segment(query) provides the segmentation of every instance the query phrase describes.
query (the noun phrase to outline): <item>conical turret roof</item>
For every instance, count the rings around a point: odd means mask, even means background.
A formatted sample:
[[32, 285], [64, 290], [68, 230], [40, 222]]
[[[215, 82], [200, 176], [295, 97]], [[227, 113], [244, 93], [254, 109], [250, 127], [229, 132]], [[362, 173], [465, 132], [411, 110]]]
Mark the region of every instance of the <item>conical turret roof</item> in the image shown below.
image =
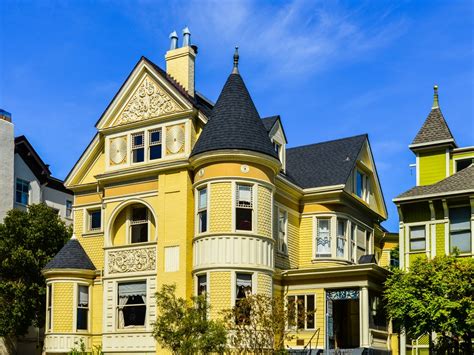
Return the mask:
[[191, 156], [206, 152], [231, 149], [252, 151], [265, 154], [278, 159], [277, 155], [251, 97], [241, 76], [235, 68], [229, 76], [211, 113], [210, 117], [193, 149]]
[[73, 269], [92, 270], [96, 270], [95, 266], [90, 259], [77, 239], [73, 236], [63, 247], [54, 257], [54, 258], [47, 263], [43, 270], [54, 269]]

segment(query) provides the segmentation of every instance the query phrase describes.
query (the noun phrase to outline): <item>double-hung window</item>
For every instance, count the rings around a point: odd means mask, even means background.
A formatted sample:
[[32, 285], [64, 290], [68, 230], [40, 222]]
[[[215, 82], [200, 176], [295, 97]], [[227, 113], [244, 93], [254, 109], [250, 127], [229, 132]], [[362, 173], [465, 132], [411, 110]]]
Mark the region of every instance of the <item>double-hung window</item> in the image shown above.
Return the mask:
[[315, 318], [314, 314], [315, 308], [315, 295], [297, 295], [295, 296], [287, 296], [288, 320], [288, 328], [292, 329], [296, 328], [300, 330], [303, 329], [315, 329]]
[[252, 231], [253, 200], [252, 194], [253, 190], [252, 185], [238, 184], [236, 186], [236, 205], [235, 212], [236, 230]]
[[367, 245], [366, 230], [362, 228], [359, 226], [357, 226], [356, 241], [356, 259], [357, 263], [359, 261], [361, 256], [366, 255], [367, 247]]
[[410, 251], [421, 251], [425, 250], [426, 246], [425, 230], [425, 226], [423, 225], [421, 226], [414, 226], [410, 227], [410, 231], [409, 235], [410, 241]]
[[78, 285], [77, 304], [77, 311], [76, 330], [88, 330], [88, 324], [89, 302], [89, 286], [82, 285]]
[[132, 207], [132, 214], [130, 223], [131, 233], [131, 243], [142, 243], [148, 241], [148, 209], [143, 206]]
[[353, 262], [355, 262], [356, 254], [356, 238], [357, 226], [353, 223], [351, 223], [350, 236], [350, 260]]
[[207, 292], [207, 275], [205, 274], [201, 275], [198, 275], [197, 280], [197, 294], [198, 296], [205, 295]]
[[203, 188], [198, 190], [198, 233], [202, 233], [207, 232], [207, 216], [208, 214], [207, 209], [207, 205], [208, 197], [207, 188]]
[[336, 256], [339, 257], [344, 257], [345, 255], [346, 241], [346, 236], [347, 220], [338, 218], [337, 221], [337, 235], [336, 252]]
[[316, 257], [331, 257], [331, 247], [330, 218], [316, 218]]
[[450, 208], [449, 212], [450, 226], [450, 252], [453, 253], [455, 247], [458, 249], [460, 253], [471, 253], [471, 240], [472, 236], [471, 225], [471, 210], [470, 206], [462, 207]]
[[16, 194], [15, 199], [16, 203], [23, 205], [28, 205], [29, 201], [29, 192], [30, 184], [28, 181], [18, 178], [16, 180]]
[[146, 282], [134, 282], [118, 284], [118, 302], [117, 306], [118, 318], [118, 328], [121, 329], [132, 327], [141, 327], [145, 326], [146, 312]]
[[89, 231], [97, 231], [101, 230], [101, 210], [99, 209], [97, 210], [92, 210], [88, 212], [89, 218]]
[[72, 201], [70, 200], [66, 200], [66, 218], [72, 218]]
[[161, 129], [156, 129], [149, 131], [149, 158], [150, 160], [161, 159], [162, 157], [162, 148]]
[[278, 251], [282, 253], [287, 254], [288, 252], [288, 239], [287, 235], [288, 221], [288, 215], [287, 211], [282, 210], [278, 208]]
[[136, 133], [132, 134], [132, 159], [133, 163], [136, 163], [143, 162], [145, 158], [145, 142], [144, 138], [145, 138], [144, 132], [138, 132], [140, 133]]

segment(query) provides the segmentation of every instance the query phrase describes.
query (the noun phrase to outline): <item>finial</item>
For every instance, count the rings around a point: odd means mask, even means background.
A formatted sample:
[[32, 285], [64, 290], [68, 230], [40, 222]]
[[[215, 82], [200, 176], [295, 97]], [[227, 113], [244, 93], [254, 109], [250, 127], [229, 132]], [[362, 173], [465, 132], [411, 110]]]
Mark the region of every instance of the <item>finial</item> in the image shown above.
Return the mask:
[[74, 232], [71, 237], [71, 240], [77, 240], [77, 238]]
[[238, 46], [235, 47], [234, 57], [233, 55], [234, 62], [233, 71], [232, 69], [232, 74], [239, 74], [238, 68], [239, 56], [238, 50]]
[[187, 47], [191, 45], [191, 41], [190, 39], [191, 33], [188, 27], [186, 25], [185, 27], [182, 32], [183, 32], [183, 47]]
[[438, 86], [436, 85], [435, 84], [433, 88], [434, 90], [434, 96], [432, 108], [435, 109], [435, 108], [439, 108], [439, 104], [438, 91]]
[[174, 31], [170, 34], [169, 38], [171, 39], [170, 50], [173, 50], [177, 48], [178, 40], [178, 36], [176, 31]]

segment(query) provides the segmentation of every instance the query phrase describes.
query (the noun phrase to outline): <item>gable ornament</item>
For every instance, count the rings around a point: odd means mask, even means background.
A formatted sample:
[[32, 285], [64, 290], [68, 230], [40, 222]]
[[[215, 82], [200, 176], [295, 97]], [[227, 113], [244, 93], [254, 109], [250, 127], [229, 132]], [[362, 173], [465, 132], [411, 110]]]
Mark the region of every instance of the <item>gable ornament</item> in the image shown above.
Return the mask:
[[178, 111], [179, 108], [169, 95], [168, 95], [151, 80], [149, 78], [145, 78], [133, 96], [127, 104], [122, 112], [117, 119], [116, 125], [120, 125], [139, 121]]

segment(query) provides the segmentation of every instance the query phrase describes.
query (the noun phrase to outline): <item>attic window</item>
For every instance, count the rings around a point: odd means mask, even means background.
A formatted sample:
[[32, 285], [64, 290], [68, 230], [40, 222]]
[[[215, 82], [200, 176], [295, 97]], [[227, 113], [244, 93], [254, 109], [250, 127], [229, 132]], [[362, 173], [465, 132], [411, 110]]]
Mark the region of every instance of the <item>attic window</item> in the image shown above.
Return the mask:
[[144, 132], [140, 132], [132, 135], [132, 159], [134, 163], [144, 162], [144, 145], [145, 147], [144, 138]]
[[368, 203], [369, 202], [370, 192], [369, 194], [370, 181], [369, 177], [363, 172], [357, 168], [355, 176], [355, 191], [356, 195], [366, 202]]

